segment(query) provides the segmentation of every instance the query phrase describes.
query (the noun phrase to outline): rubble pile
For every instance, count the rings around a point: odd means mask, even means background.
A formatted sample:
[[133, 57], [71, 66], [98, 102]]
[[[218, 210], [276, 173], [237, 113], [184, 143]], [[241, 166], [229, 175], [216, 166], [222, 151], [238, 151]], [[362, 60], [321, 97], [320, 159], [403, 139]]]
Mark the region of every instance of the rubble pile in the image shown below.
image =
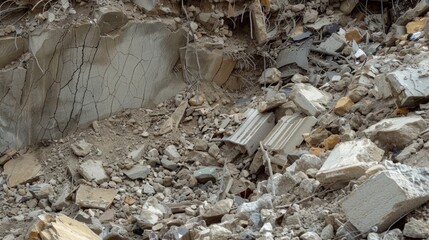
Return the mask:
[[333, 1], [286, 1], [262, 0], [212, 1], [108, 1], [24, 1], [12, 0], [0, 5], [0, 118], [0, 239], [151, 239], [292, 239], [313, 240], [324, 239], [429, 239], [429, 147], [428, 30], [429, 4], [425, 0], [400, 2], [343, 0]]

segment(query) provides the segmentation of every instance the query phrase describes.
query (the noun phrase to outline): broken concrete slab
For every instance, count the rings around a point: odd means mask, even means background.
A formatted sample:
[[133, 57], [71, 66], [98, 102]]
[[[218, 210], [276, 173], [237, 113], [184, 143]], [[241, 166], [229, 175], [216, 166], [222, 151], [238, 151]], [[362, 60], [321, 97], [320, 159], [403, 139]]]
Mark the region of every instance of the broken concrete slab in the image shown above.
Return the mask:
[[71, 143], [71, 148], [74, 154], [79, 157], [83, 157], [89, 154], [93, 145], [92, 144], [87, 142], [83, 139], [83, 140], [78, 141], [72, 144]]
[[[185, 87], [180, 68], [175, 68], [179, 58], [179, 49], [186, 44], [185, 30], [181, 28], [170, 28], [170, 24], [164, 23], [159, 20], [137, 21], [129, 22], [113, 35], [105, 36], [101, 34], [98, 24], [75, 24], [70, 28], [44, 28], [28, 38], [28, 46], [31, 46], [30, 57], [26, 66], [0, 72], [2, 83], [0, 90], [1, 102], [0, 114], [2, 125], [0, 129], [0, 151], [2, 152], [8, 148], [18, 148], [47, 139], [60, 138], [76, 130], [78, 126], [86, 125], [97, 119], [103, 119], [125, 109], [145, 107], [159, 103], [175, 95]], [[26, 84], [37, 81], [41, 84]], [[11, 47], [16, 48], [14, 41]], [[31, 118], [23, 117], [32, 114]], [[76, 74], [78, 71], [86, 74]], [[75, 90], [71, 91], [71, 85]]]
[[95, 208], [105, 210], [111, 205], [118, 190], [112, 189], [94, 188], [87, 185], [81, 185], [77, 191], [76, 196], [76, 204], [81, 207], [86, 208]]
[[317, 180], [325, 185], [335, 183], [346, 183], [351, 180], [359, 178], [361, 176], [365, 175], [366, 170], [372, 165], [381, 161], [383, 157], [384, 151], [371, 141], [368, 139], [362, 139], [340, 143], [334, 148], [316, 175]]
[[258, 0], [254, 0], [252, 4], [249, 7], [251, 14], [253, 26], [253, 33], [255, 34], [255, 38], [258, 44], [261, 44], [267, 41], [268, 37], [267, 32], [265, 21], [265, 15], [263, 11], [262, 10], [261, 2]]
[[342, 1], [342, 2], [340, 6], [340, 10], [345, 14], [350, 14], [359, 2], [358, 0], [346, 0]]
[[281, 79], [281, 72], [276, 68], [269, 68], [265, 69], [257, 81], [261, 84], [271, 84], [279, 82]]
[[347, 44], [347, 43], [343, 37], [335, 33], [332, 35], [319, 45], [319, 49], [320, 48], [328, 52], [333, 53], [342, 51], [342, 50]]
[[145, 149], [145, 145], [143, 145], [139, 146], [136, 150], [134, 150], [127, 155], [127, 157], [135, 161], [139, 161], [143, 155]]
[[296, 105], [298, 107], [306, 114], [310, 116], [317, 116], [322, 112], [326, 111], [326, 107], [332, 98], [331, 94], [320, 90], [308, 84], [298, 83], [293, 86], [293, 89], [290, 97]]
[[311, 116], [307, 117], [303, 117], [297, 114], [294, 115], [282, 117], [279, 121], [263, 141], [263, 145], [267, 150], [286, 155], [293, 152], [304, 140], [303, 134], [306, 133], [311, 132], [312, 127], [316, 124], [317, 120], [316, 118]]
[[416, 239], [427, 239], [429, 236], [429, 230], [428, 225], [429, 227], [429, 222], [423, 220], [412, 218], [405, 224], [403, 231], [403, 235], [406, 237]]
[[188, 106], [188, 101], [185, 100], [178, 106], [174, 112], [163, 124], [160, 129], [160, 134], [165, 134], [177, 129], [183, 117]]
[[387, 74], [383, 73], [378, 75], [374, 78], [374, 85], [375, 83], [377, 93], [376, 98], [379, 99], [387, 99], [391, 97], [392, 97], [392, 93], [390, 85], [388, 81], [387, 80], [386, 75]]
[[278, 92], [280, 93], [277, 93], [273, 96], [268, 96], [268, 93], [265, 100], [266, 101], [263, 101], [259, 102], [258, 107], [257, 106], [258, 111], [262, 113], [267, 112], [276, 108], [280, 106], [288, 101], [287, 95], [284, 93]]
[[206, 222], [209, 225], [215, 223], [219, 223], [224, 215], [229, 213], [233, 204], [233, 200], [231, 199], [225, 199], [217, 202], [213, 205], [208, 208], [202, 215], [202, 217]]
[[4, 166], [4, 173], [7, 177], [7, 184], [9, 188], [14, 187], [20, 184], [24, 184], [36, 180], [42, 173], [42, 167], [39, 161], [37, 156], [33, 153], [28, 153], [7, 162]]
[[96, 234], [86, 225], [65, 215], [60, 213], [59, 215], [45, 214], [38, 216], [36, 220], [33, 224], [28, 231], [26, 235], [26, 239], [41, 239], [45, 240], [66, 239], [74, 239], [97, 240], [103, 239]]
[[415, 67], [409, 66], [403, 68], [392, 72], [387, 74], [387, 78], [391, 86], [391, 90], [397, 101], [398, 106], [403, 107], [415, 107], [422, 103], [425, 103], [429, 101], [429, 60], [424, 60]]
[[131, 1], [139, 7], [143, 9], [148, 12], [153, 10], [155, 7], [157, 3], [157, 0], [133, 0]]
[[174, 145], [171, 145], [167, 146], [164, 150], [164, 154], [168, 156], [169, 158], [173, 160], [177, 160], [181, 157], [177, 150], [177, 149]]
[[151, 170], [146, 166], [138, 164], [139, 165], [135, 165], [130, 169], [126, 171], [124, 171], [124, 174], [128, 177], [133, 180], [140, 179], [146, 179], [149, 174], [150, 174]]
[[418, 116], [411, 116], [407, 117], [402, 117], [385, 119], [371, 126], [367, 129], [363, 131], [369, 139], [370, 138], [373, 141], [377, 141], [382, 148], [395, 149], [402, 149], [407, 146], [410, 142], [418, 137], [421, 131], [425, 130], [427, 127], [427, 123], [422, 117]]
[[259, 142], [263, 140], [273, 128], [275, 123], [274, 114], [272, 113], [261, 113], [257, 110], [252, 108], [248, 110], [246, 119], [234, 133], [234, 134], [230, 136], [223, 139], [223, 141], [227, 142], [232, 143], [239, 146], [243, 152], [247, 152], [251, 157], [259, 147]]
[[402, 26], [406, 25], [408, 22], [425, 13], [428, 12], [429, 8], [429, 1], [427, 0], [421, 0], [414, 8], [410, 9], [409, 9], [397, 19], [395, 23]]
[[341, 205], [347, 218], [361, 233], [365, 233], [376, 227], [377, 232], [383, 232], [398, 220], [413, 210], [429, 200], [429, 187], [427, 183], [429, 180], [429, 169], [425, 168], [415, 168], [404, 165], [397, 165], [389, 164], [387, 170], [380, 172], [373, 176], [351, 193], [346, 198]]
[[105, 171], [103, 164], [101, 160], [89, 160], [87, 161], [86, 161], [80, 165], [78, 170], [81, 175], [88, 181], [93, 181], [97, 183], [98, 184], [100, 184], [109, 180], [109, 177]]
[[308, 56], [312, 45], [312, 41], [311, 40], [307, 40], [298, 47], [294, 47], [294, 46], [281, 50], [276, 61], [277, 63], [277, 68], [279, 69], [286, 65], [295, 64], [301, 68], [305, 70], [309, 70]]

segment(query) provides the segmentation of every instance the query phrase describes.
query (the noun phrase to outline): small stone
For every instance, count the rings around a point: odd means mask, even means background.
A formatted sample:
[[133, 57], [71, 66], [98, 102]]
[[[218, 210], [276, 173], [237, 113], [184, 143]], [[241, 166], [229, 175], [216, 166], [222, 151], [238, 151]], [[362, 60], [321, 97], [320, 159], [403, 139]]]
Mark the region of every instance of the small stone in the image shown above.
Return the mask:
[[321, 239], [317, 233], [313, 232], [307, 232], [302, 235], [300, 237], [301, 240], [321, 240]]
[[322, 166], [322, 162], [320, 158], [314, 155], [310, 154], [303, 154], [299, 159], [295, 161], [296, 165], [295, 170], [295, 172], [299, 172], [300, 171], [304, 172], [311, 168], [318, 169]]
[[414, 218], [411, 218], [405, 225], [403, 232], [404, 237], [415, 238], [424, 239], [429, 238], [429, 230], [428, 225], [429, 227], [429, 222], [426, 222], [422, 220], [418, 220]]
[[55, 193], [53, 188], [50, 184], [46, 183], [42, 183], [33, 185], [32, 184], [29, 188], [29, 190], [37, 199], [41, 199], [48, 198], [48, 196]]
[[114, 198], [117, 193], [117, 191], [113, 189], [109, 189], [95, 188], [85, 185], [81, 185], [77, 191], [76, 196], [76, 204], [81, 207], [90, 208], [95, 208], [103, 210], [107, 209], [111, 204], [113, 202]]
[[299, 12], [305, 9], [305, 4], [294, 4], [296, 5], [291, 5], [291, 11], [294, 12]]
[[317, 11], [313, 9], [310, 9], [306, 10], [304, 14], [303, 21], [304, 24], [309, 23], [314, 23], [317, 19], [318, 15], [318, 11]]
[[83, 157], [89, 154], [93, 145], [89, 143], [88, 143], [84, 140], [82, 140], [75, 143], [71, 144], [71, 148], [73, 152], [76, 156]]
[[209, 181], [216, 182], [216, 178], [217, 168], [213, 167], [206, 167], [195, 171], [193, 175], [197, 180], [199, 183], [203, 184]]
[[161, 161], [161, 165], [165, 168], [171, 171], [177, 170], [176, 169], [180, 166], [177, 163], [167, 159], [168, 158], [162, 158]]
[[381, 239], [379, 235], [376, 233], [369, 233], [367, 239], [368, 240], [380, 240]]
[[330, 224], [328, 224], [328, 225], [324, 227], [321, 233], [321, 236], [320, 236], [322, 240], [327, 240], [334, 239], [335, 236], [334, 231], [334, 227]]
[[181, 158], [179, 157], [181, 157], [176, 148], [174, 145], [170, 145], [164, 150], [164, 154], [165, 154], [170, 158], [168, 159], [177, 160]]
[[146, 131], [145, 131], [140, 135], [145, 138], [149, 137], [149, 133]]
[[281, 79], [281, 72], [276, 68], [267, 68], [261, 75], [258, 81], [261, 84], [270, 84], [279, 82]]
[[200, 94], [195, 96], [190, 99], [189, 100], [188, 102], [190, 106], [201, 106], [205, 101], [205, 99], [203, 95]]
[[149, 174], [150, 174], [151, 170], [147, 166], [139, 165], [135, 165], [130, 169], [126, 171], [124, 171], [124, 174], [128, 177], [133, 180], [140, 179], [146, 179]]
[[100, 184], [104, 182], [109, 180], [109, 178], [103, 167], [102, 162], [102, 161], [89, 160], [81, 164], [78, 170], [81, 175], [88, 181], [94, 181], [98, 184]]
[[209, 144], [209, 148], [208, 152], [211, 156], [215, 158], [220, 154], [220, 150], [216, 143], [211, 143]]
[[145, 194], [152, 195], [156, 193], [153, 187], [147, 183], [143, 186], [143, 191]]
[[143, 154], [145, 147], [144, 145], [140, 146], [139, 145], [138, 149], [135, 150], [129, 153], [127, 157], [135, 161], [136, 161], [140, 160]]
[[324, 140], [324, 145], [325, 149], [330, 150], [334, 149], [337, 144], [341, 142], [341, 139], [339, 135], [332, 135], [330, 136]]
[[343, 97], [338, 100], [334, 109], [334, 111], [337, 115], [342, 116], [349, 112], [353, 105], [353, 101], [348, 97]]
[[198, 151], [207, 151], [208, 147], [208, 145], [207, 141], [206, 141], [202, 139], [196, 139], [194, 146], [194, 149]]

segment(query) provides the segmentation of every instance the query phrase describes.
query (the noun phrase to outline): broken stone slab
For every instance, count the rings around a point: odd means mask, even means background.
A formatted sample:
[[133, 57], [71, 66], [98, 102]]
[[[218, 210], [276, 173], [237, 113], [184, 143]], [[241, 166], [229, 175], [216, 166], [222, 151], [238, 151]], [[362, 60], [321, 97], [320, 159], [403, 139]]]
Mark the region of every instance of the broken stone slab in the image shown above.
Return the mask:
[[406, 237], [416, 239], [425, 239], [429, 238], [429, 230], [428, 225], [429, 227], [429, 222], [419, 219], [411, 218], [405, 225], [403, 231], [403, 235]]
[[401, 117], [395, 118], [385, 119], [371, 126], [367, 129], [363, 131], [369, 139], [370, 138], [373, 141], [378, 141], [383, 149], [384, 148], [393, 149], [397, 148], [402, 149], [407, 146], [410, 142], [418, 137], [420, 133], [427, 128], [427, 123], [422, 117], [418, 116], [410, 116], [406, 117]]
[[298, 107], [306, 114], [309, 116], [317, 116], [322, 112], [326, 111], [326, 107], [332, 98], [331, 94], [320, 90], [308, 84], [298, 83], [293, 86], [292, 94], [291, 92], [291, 98], [296, 105]]
[[77, 190], [76, 197], [76, 201], [75, 201], [78, 206], [85, 208], [95, 208], [103, 210], [106, 210], [112, 203], [116, 194], [117, 194], [117, 190], [111, 189], [95, 188], [85, 185], [80, 185], [79, 189]]
[[410, 9], [409, 9], [397, 19], [395, 23], [403, 26], [407, 24], [408, 22], [425, 13], [429, 10], [429, 1], [427, 0], [421, 0], [414, 8]]
[[143, 154], [145, 149], [145, 145], [142, 145], [140, 146], [135, 150], [131, 152], [127, 155], [127, 157], [135, 161], [136, 161], [140, 160]]
[[146, 166], [142, 165], [138, 164], [140, 165], [135, 165], [130, 169], [126, 171], [124, 171], [124, 174], [128, 177], [133, 180], [140, 179], [146, 179], [149, 174], [150, 174], [151, 170]]
[[429, 200], [429, 186], [427, 183], [429, 180], [429, 169], [425, 168], [415, 168], [404, 165], [399, 165], [388, 164], [387, 169], [378, 173], [370, 178], [350, 194], [346, 198], [341, 205], [344, 212], [348, 220], [362, 233], [368, 232], [376, 226], [377, 232], [382, 232], [389, 228], [394, 223], [407, 214], [420, 206]]
[[332, 35], [319, 45], [319, 49], [320, 48], [330, 53], [340, 52], [347, 44], [344, 38], [339, 35], [335, 33]]
[[170, 159], [175, 160], [179, 160], [181, 156], [180, 155], [177, 150], [177, 149], [174, 145], [171, 145], [167, 146], [164, 150], [164, 154], [167, 155]]
[[156, 0], [133, 0], [131, 1], [139, 7], [143, 9], [147, 12], [151, 11], [155, 8], [158, 1]]
[[343, 13], [347, 15], [350, 14], [359, 2], [359, 0], [345, 0], [341, 2], [340, 9]]
[[55, 192], [51, 184], [47, 183], [41, 183], [33, 185], [32, 184], [29, 188], [29, 190], [38, 200], [47, 198]]
[[314, 116], [305, 117], [295, 114], [296, 115], [282, 117], [276, 125], [264, 140], [263, 144], [266, 149], [274, 152], [284, 154], [286, 155], [293, 152], [304, 140], [303, 134], [306, 133], [311, 132], [312, 127], [316, 124], [317, 120]]
[[261, 113], [257, 110], [252, 108], [247, 110], [249, 111], [246, 114], [247, 118], [234, 133], [234, 134], [230, 136], [222, 139], [223, 141], [234, 144], [239, 146], [243, 152], [247, 152], [249, 156], [253, 155], [259, 147], [259, 142], [263, 140], [273, 128], [275, 123], [274, 113]]
[[89, 154], [93, 145], [92, 144], [85, 141], [85, 140], [81, 140], [75, 143], [71, 144], [71, 148], [73, 152], [76, 156], [83, 157]]
[[285, 93], [276, 93], [274, 96], [266, 97], [265, 101], [263, 101], [259, 102], [258, 107], [257, 106], [258, 111], [262, 113], [270, 111], [278, 107], [287, 102], [287, 97]]
[[252, 19], [251, 20], [253, 24], [253, 33], [255, 34], [255, 38], [258, 44], [261, 44], [267, 41], [268, 37], [265, 21], [265, 15], [263, 11], [262, 10], [261, 2], [258, 0], [254, 0], [252, 4], [249, 7], [251, 14]]
[[218, 166], [219, 164], [217, 160], [207, 152], [195, 151], [193, 151], [189, 153], [187, 157], [188, 160], [194, 162], [194, 163], [197, 162], [203, 166]]
[[390, 85], [388, 81], [387, 80], [386, 75], [387, 74], [383, 73], [378, 75], [374, 78], [374, 83], [376, 87], [376, 90], [378, 94], [376, 96], [377, 99], [386, 99], [392, 97], [392, 93]]
[[203, 184], [208, 182], [209, 181], [216, 182], [217, 178], [217, 168], [215, 167], [204, 167], [194, 172], [193, 175], [199, 183]]
[[208, 209], [202, 214], [202, 218], [205, 220], [208, 225], [215, 223], [219, 223], [224, 215], [229, 213], [233, 204], [233, 200], [231, 199], [225, 199], [217, 202]]
[[25, 239], [41, 239], [45, 240], [66, 239], [74, 239], [97, 240], [101, 240], [101, 237], [97, 236], [87, 225], [78, 221], [68, 217], [61, 213], [57, 215], [47, 214], [39, 215], [33, 224], [27, 232]]
[[188, 101], [185, 100], [179, 105], [173, 113], [163, 124], [160, 129], [160, 134], [165, 134], [177, 129], [181, 121], [188, 106]]
[[4, 168], [4, 173], [7, 177], [7, 184], [9, 188], [14, 187], [20, 184], [28, 183], [37, 179], [42, 173], [42, 168], [37, 157], [34, 153], [27, 153], [15, 159], [9, 161], [4, 165], [3, 170]]
[[269, 68], [265, 69], [257, 81], [261, 84], [269, 84], [278, 83], [281, 79], [281, 72], [276, 68]]
[[102, 161], [98, 160], [89, 160], [87, 161], [86, 161], [80, 165], [78, 170], [81, 175], [88, 181], [93, 181], [97, 183], [98, 184], [100, 184], [109, 180], [109, 177], [105, 171], [104, 167], [103, 166]]
[[308, 71], [309, 68], [308, 57], [312, 43], [312, 41], [308, 40], [306, 40], [303, 44], [298, 47], [292, 46], [284, 49], [280, 51], [278, 57], [276, 61], [277, 65], [276, 65], [278, 69], [280, 69], [286, 65], [295, 64], [301, 68]]
[[422, 103], [425, 103], [429, 101], [429, 60], [424, 60], [419, 63], [416, 67], [410, 66], [405, 67], [387, 74], [387, 78], [391, 86], [391, 90], [394, 96], [399, 107], [415, 107]]
[[377, 145], [368, 139], [360, 139], [341, 143], [336, 146], [330, 154], [316, 175], [316, 179], [325, 185], [335, 183], [346, 183], [351, 180], [359, 178], [361, 176], [365, 175], [366, 170], [373, 164], [377, 163], [382, 160], [384, 152], [383, 150], [377, 147]]
[[70, 202], [67, 200], [71, 193], [72, 193], [72, 189], [71, 188], [70, 183], [66, 182], [63, 186], [63, 187], [60, 194], [52, 205], [52, 209], [59, 211], [66, 207], [70, 205]]
[[5, 163], [11, 159], [17, 154], [19, 153], [14, 149], [13, 148], [11, 149], [6, 150], [2, 156], [0, 158], [0, 166], [4, 165]]

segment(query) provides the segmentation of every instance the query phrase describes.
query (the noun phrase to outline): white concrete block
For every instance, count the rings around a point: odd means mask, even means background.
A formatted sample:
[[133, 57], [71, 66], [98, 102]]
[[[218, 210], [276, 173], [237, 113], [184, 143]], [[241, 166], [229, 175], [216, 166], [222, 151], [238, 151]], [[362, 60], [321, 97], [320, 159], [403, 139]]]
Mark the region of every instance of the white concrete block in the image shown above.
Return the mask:
[[371, 126], [367, 129], [364, 132], [368, 138], [369, 138], [373, 141], [378, 141], [380, 146], [384, 148], [394, 149], [397, 148], [401, 149], [405, 147], [413, 140], [417, 138], [421, 131], [427, 128], [427, 123], [422, 117], [418, 116], [407, 116], [409, 117], [404, 117], [385, 119]]
[[414, 168], [404, 165], [392, 165], [388, 166], [386, 170], [375, 175], [369, 179], [349, 195], [342, 203], [342, 207], [347, 218], [359, 231], [363, 233], [368, 232], [372, 227], [377, 227], [378, 232], [383, 232], [399, 219], [429, 200], [429, 169], [425, 168]]
[[326, 107], [329, 102], [332, 98], [331, 94], [323, 91], [319, 90], [311, 85], [299, 83], [294, 85], [292, 93], [291, 98], [296, 105], [306, 114], [310, 116], [316, 116], [325, 111], [326, 111]]
[[382, 149], [378, 148], [373, 142], [368, 139], [361, 139], [359, 140], [344, 142], [337, 145], [330, 154], [317, 174], [316, 177], [322, 184], [326, 184], [343, 182], [347, 182], [353, 179], [356, 179], [364, 175], [367, 169], [372, 165], [381, 161], [384, 153]]

